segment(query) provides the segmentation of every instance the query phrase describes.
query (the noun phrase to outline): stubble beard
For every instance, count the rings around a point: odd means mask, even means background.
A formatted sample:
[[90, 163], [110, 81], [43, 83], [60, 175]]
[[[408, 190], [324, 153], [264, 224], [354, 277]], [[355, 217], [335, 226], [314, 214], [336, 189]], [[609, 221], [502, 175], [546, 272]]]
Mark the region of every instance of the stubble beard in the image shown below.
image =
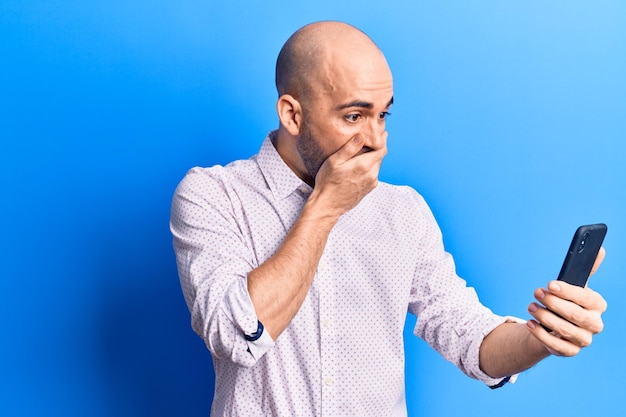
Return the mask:
[[303, 121], [302, 130], [297, 141], [296, 148], [308, 174], [311, 178], [314, 181], [319, 170], [327, 157], [320, 145], [318, 140], [312, 132], [307, 121]]

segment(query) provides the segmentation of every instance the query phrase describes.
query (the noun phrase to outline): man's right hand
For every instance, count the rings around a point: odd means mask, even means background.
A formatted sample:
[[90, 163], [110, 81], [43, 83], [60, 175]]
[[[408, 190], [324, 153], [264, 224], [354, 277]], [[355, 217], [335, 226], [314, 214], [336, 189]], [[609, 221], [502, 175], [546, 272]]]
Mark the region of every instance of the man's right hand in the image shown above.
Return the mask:
[[327, 158], [322, 165], [316, 177], [314, 190], [309, 200], [317, 200], [321, 205], [322, 209], [328, 210], [328, 214], [338, 217], [354, 207], [370, 192], [377, 186], [380, 167], [383, 159], [387, 152], [386, 144], [388, 133], [384, 131], [379, 141], [381, 145], [376, 149], [364, 147], [365, 143], [364, 137], [360, 134], [355, 135], [338, 150]]

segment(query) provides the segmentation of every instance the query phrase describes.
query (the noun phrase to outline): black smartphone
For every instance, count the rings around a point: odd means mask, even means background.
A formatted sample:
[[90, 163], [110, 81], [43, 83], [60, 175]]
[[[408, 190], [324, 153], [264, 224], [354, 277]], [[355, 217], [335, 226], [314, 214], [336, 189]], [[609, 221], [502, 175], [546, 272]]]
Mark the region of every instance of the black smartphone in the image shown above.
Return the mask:
[[[560, 272], [557, 279], [583, 288], [586, 284], [602, 244], [607, 231], [607, 225], [600, 223], [596, 224], [580, 226], [576, 231], [571, 242]], [[552, 330], [542, 324], [545, 330], [549, 332]]]
[[583, 288], [586, 284], [599, 251], [602, 245], [605, 236], [607, 232], [607, 226], [603, 223], [590, 225], [580, 226], [575, 232], [568, 251], [557, 279]]

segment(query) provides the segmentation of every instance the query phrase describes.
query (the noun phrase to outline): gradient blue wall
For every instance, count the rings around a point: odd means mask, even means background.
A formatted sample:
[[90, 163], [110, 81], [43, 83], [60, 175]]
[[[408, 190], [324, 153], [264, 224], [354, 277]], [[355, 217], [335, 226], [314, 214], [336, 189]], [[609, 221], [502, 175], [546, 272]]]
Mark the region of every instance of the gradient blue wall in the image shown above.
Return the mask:
[[195, 1], [0, 1], [0, 188], [1, 274], [0, 416], [207, 416], [213, 388], [211, 359], [201, 340], [192, 333], [177, 278], [168, 226], [170, 195], [188, 167], [223, 163], [255, 154], [266, 132], [277, 126], [274, 110], [273, 65], [282, 43], [298, 27], [313, 20], [336, 19], [352, 22], [370, 34], [385, 52], [395, 76], [395, 103], [389, 123], [389, 154], [382, 167], [381, 179], [414, 186], [428, 199], [442, 227], [447, 248], [455, 255], [460, 273], [478, 290], [483, 301], [497, 312], [524, 317], [534, 289], [556, 276], [575, 226], [600, 221], [608, 223], [607, 260], [591, 284], [609, 300], [605, 332], [596, 338], [593, 346], [574, 359], [551, 358], [523, 375], [516, 384], [494, 392], [462, 375], [407, 331], [407, 398], [413, 416], [590, 415], [623, 415], [624, 274], [626, 187], [626, 7], [623, 1], [404, 1], [227, 2]]

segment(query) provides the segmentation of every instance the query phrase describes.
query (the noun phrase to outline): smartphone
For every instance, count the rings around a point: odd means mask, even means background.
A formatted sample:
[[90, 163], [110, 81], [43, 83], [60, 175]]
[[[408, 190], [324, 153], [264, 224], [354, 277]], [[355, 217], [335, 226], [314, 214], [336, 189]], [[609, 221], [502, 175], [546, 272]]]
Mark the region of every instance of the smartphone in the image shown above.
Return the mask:
[[[600, 223], [599, 224], [585, 225], [578, 228], [574, 234], [557, 280], [563, 281], [583, 288], [586, 284], [602, 244], [607, 231], [607, 225]], [[545, 330], [549, 332], [552, 330], [542, 324]]]
[[607, 232], [607, 226], [603, 223], [590, 225], [580, 226], [575, 232], [568, 251], [557, 279], [583, 288], [586, 284], [597, 256]]

